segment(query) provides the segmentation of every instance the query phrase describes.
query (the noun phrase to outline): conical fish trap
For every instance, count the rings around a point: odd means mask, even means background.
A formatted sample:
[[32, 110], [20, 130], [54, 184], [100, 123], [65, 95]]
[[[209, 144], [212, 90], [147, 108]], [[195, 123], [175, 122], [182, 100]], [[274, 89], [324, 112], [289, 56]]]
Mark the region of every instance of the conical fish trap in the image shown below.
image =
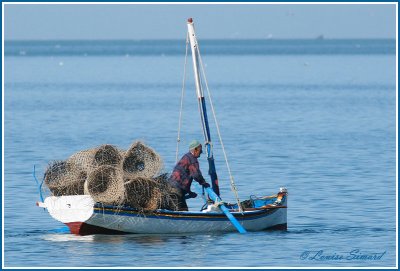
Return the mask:
[[148, 205], [154, 194], [154, 191], [156, 187], [156, 183], [150, 179], [146, 178], [139, 177], [134, 179], [125, 179], [125, 203], [130, 206], [134, 208], [141, 209], [145, 209]]
[[169, 176], [168, 173], [164, 173], [154, 178], [153, 179], [161, 185], [169, 186], [168, 180]]
[[89, 172], [98, 167], [98, 166], [107, 165], [118, 166], [122, 161], [124, 152], [120, 150], [115, 146], [106, 144], [107, 145], [102, 145], [96, 148], [87, 150], [80, 151], [72, 155], [68, 160], [73, 163], [80, 166], [85, 170]]
[[161, 194], [161, 199], [162, 200], [158, 201], [159, 205], [158, 208], [161, 209], [165, 209], [169, 210], [178, 211], [179, 209], [179, 197], [181, 197], [181, 192], [180, 190], [176, 188], [171, 186], [168, 181], [169, 177], [168, 173], [165, 173], [153, 178], [162, 193]]
[[86, 150], [80, 151], [76, 153], [69, 157], [67, 161], [71, 163], [80, 167], [87, 172], [90, 172], [94, 167], [94, 158], [96, 153], [96, 149], [88, 149], [90, 150]]
[[96, 166], [107, 165], [111, 165], [116, 166], [120, 164], [123, 158], [120, 151], [119, 151], [117, 147], [110, 145], [106, 144], [108, 145], [103, 145], [97, 148], [95, 153], [94, 156], [94, 163]]
[[[65, 161], [56, 161], [50, 164], [47, 169], [44, 177], [46, 185], [54, 195], [58, 196], [63, 195], [71, 195], [90, 194], [95, 201], [107, 204], [120, 204], [125, 202], [135, 208], [139, 208], [145, 210], [152, 210], [169, 206], [168, 199], [168, 186], [166, 186], [167, 175], [161, 175], [153, 179], [151, 178], [160, 172], [163, 166], [160, 156], [152, 149], [140, 142], [135, 142], [127, 152], [123, 151], [112, 145], [105, 144], [93, 149], [80, 151], [72, 155]], [[124, 186], [124, 177], [127, 178], [127, 185]], [[126, 187], [129, 191], [125, 192]]]
[[156, 187], [153, 191], [152, 196], [147, 202], [143, 209], [146, 210], [154, 210], [161, 209], [162, 204], [163, 200], [163, 191], [157, 188]]
[[[149, 202], [148, 207], [148, 209], [153, 208], [152, 210], [157, 209], [164, 209], [168, 210], [177, 211], [179, 210], [179, 194], [173, 192], [169, 190], [165, 190], [167, 191], [162, 191], [162, 193], [158, 196], [160, 197], [155, 197]], [[154, 208], [155, 206], [158, 208]]]
[[139, 177], [150, 178], [154, 176], [160, 172], [163, 166], [162, 160], [158, 154], [154, 150], [140, 142], [135, 142], [125, 153], [123, 161], [122, 166], [124, 173], [129, 178], [135, 178]]
[[119, 205], [123, 202], [125, 191], [121, 170], [113, 166], [105, 165], [106, 166], [101, 166], [93, 170], [89, 175], [85, 183], [85, 194], [89, 194], [96, 202], [100, 202], [106, 204], [115, 204]]
[[171, 194], [171, 191], [168, 183], [166, 182], [160, 181], [160, 179], [154, 178], [155, 179], [138, 177], [133, 179], [125, 179], [125, 204], [126, 204], [134, 208], [141, 209], [147, 211], [159, 209], [177, 210], [178, 203], [177, 198], [173, 199], [175, 195]]
[[73, 163], [65, 161], [54, 161], [49, 164], [45, 172], [44, 179], [45, 186], [46, 185], [54, 196], [73, 195], [78, 195], [84, 193], [84, 183], [87, 176], [86, 172], [82, 170]]

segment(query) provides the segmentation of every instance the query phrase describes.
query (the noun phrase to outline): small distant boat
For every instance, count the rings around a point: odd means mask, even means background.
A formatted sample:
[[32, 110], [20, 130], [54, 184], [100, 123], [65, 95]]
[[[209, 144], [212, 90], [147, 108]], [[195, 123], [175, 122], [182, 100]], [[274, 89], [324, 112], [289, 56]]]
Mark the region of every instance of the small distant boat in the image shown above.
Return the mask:
[[40, 207], [45, 208], [53, 218], [67, 225], [73, 234], [84, 235], [102, 233], [139, 233], [160, 234], [183, 233], [201, 233], [238, 231], [242, 233], [249, 231], [258, 231], [270, 229], [287, 230], [287, 189], [282, 187], [276, 195], [257, 197], [251, 196], [245, 201], [239, 201], [234, 183], [231, 176], [231, 186], [236, 195], [237, 202], [233, 204], [223, 202], [220, 197], [218, 179], [215, 167], [205, 102], [200, 74], [200, 52], [191, 17], [188, 21], [188, 37], [191, 47], [196, 88], [207, 156], [212, 188], [205, 188], [209, 200], [201, 211], [173, 211], [162, 209], [144, 212], [125, 206], [108, 206], [94, 201], [90, 195], [50, 196], [36, 204]]

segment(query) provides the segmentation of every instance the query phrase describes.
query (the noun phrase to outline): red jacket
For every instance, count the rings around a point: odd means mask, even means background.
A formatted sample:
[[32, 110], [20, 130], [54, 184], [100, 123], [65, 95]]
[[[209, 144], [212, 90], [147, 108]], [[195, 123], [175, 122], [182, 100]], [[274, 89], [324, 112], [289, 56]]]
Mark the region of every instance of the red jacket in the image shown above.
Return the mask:
[[185, 193], [189, 193], [191, 191], [190, 188], [193, 180], [197, 181], [201, 186], [206, 182], [199, 168], [199, 164], [197, 158], [191, 153], [189, 152], [183, 156], [180, 161], [176, 164], [170, 178], [170, 183], [175, 186], [181, 188]]

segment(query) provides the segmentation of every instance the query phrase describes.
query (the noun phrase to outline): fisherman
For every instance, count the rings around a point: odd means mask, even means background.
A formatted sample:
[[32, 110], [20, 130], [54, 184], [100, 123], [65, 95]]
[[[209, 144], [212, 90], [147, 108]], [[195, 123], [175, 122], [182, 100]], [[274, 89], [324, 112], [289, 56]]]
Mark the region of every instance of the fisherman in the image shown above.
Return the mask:
[[198, 197], [196, 193], [191, 191], [191, 185], [193, 180], [197, 181], [201, 185], [205, 188], [211, 187], [205, 180], [199, 168], [199, 163], [197, 158], [201, 156], [202, 150], [202, 146], [200, 142], [194, 139], [189, 146], [189, 152], [184, 155], [176, 165], [169, 179], [171, 186], [175, 188], [178, 199], [178, 209], [181, 211], [187, 211], [188, 207], [186, 203], [186, 198], [193, 198]]

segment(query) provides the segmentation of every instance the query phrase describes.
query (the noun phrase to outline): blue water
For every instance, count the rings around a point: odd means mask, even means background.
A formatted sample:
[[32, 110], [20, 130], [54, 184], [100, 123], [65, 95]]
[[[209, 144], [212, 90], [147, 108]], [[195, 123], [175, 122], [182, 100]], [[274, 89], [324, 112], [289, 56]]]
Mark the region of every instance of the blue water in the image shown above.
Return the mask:
[[[292, 55], [317, 54], [395, 54], [396, 50], [396, 43], [394, 39], [280, 39], [264, 39], [256, 40], [205, 40], [201, 42], [201, 47], [205, 54], [210, 55], [257, 55], [294, 54]], [[80, 40], [59, 40], [22, 41], [5, 41], [5, 54], [9, 56], [91, 56], [99, 55], [101, 56], [142, 55], [181, 55], [185, 48], [185, 44], [184, 40], [102, 40], [93, 41], [89, 40], [84, 41]]]
[[[238, 49], [231, 44], [224, 52], [213, 51], [207, 55], [207, 48], [225, 47], [223, 41], [209, 41], [202, 47], [203, 59], [225, 147], [241, 201], [252, 195], [267, 195], [276, 193], [283, 185], [289, 190], [288, 231], [220, 234], [162, 235], [96, 235], [80, 237], [69, 234], [65, 226], [51, 218], [48, 213], [35, 206], [40, 197], [32, 173], [34, 164], [40, 179], [48, 161], [64, 159], [77, 151], [108, 143], [127, 149], [135, 139], [142, 139], [161, 154], [168, 172], [174, 167], [184, 59], [184, 40], [181, 54], [172, 52], [175, 42], [163, 53], [155, 41], [148, 41], [143, 51], [112, 47], [109, 52], [107, 42], [84, 42], [84, 48], [78, 46], [61, 53], [40, 52], [35, 42], [6, 43], [4, 105], [4, 267], [283, 267], [396, 266], [396, 58], [392, 40], [360, 41], [356, 47], [353, 40], [341, 41], [330, 50], [316, 42], [296, 40], [293, 47], [289, 41], [274, 43], [275, 52], [253, 53], [252, 48], [260, 48], [256, 41], [247, 41]], [[181, 155], [192, 138], [203, 139], [197, 107], [191, 65], [189, 61], [183, 117]], [[226, 201], [235, 201], [229, 186], [229, 178], [213, 123], [211, 127], [222, 197]], [[374, 253], [381, 254], [380, 259], [368, 260], [353, 257]], [[190, 209], [197, 210], [203, 204], [199, 199], [188, 200]], [[207, 173], [205, 157], [200, 157], [202, 172]], [[363, 48], [365, 44], [373, 45], [361, 52], [353, 48]], [[63, 42], [55, 42], [57, 50], [63, 48]]]

